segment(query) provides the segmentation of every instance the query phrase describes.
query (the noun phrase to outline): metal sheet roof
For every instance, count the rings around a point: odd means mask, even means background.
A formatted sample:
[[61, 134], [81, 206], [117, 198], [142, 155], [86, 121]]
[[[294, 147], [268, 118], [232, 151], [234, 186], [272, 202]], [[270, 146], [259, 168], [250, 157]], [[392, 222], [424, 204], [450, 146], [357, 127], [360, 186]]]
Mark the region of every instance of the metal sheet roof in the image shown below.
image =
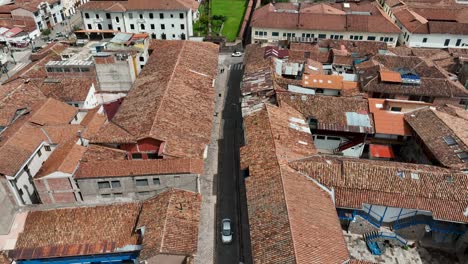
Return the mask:
[[110, 41], [110, 42], [115, 43], [124, 43], [128, 41], [132, 38], [133, 34], [125, 33], [118, 32]]

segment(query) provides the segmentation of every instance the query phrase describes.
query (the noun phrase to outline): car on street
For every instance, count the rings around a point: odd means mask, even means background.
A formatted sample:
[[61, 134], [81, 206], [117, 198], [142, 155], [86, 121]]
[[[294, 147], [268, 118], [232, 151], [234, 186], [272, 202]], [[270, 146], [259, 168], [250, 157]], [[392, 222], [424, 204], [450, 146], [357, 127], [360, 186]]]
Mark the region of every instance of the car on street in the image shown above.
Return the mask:
[[233, 57], [241, 57], [242, 55], [242, 53], [238, 51], [235, 52], [230, 55]]
[[227, 244], [231, 243], [233, 238], [233, 234], [231, 226], [231, 220], [227, 218], [226, 218], [222, 220], [222, 229], [221, 234], [222, 242], [223, 244]]
[[35, 47], [32, 49], [32, 53], [36, 53], [39, 52], [42, 48], [43, 47]]

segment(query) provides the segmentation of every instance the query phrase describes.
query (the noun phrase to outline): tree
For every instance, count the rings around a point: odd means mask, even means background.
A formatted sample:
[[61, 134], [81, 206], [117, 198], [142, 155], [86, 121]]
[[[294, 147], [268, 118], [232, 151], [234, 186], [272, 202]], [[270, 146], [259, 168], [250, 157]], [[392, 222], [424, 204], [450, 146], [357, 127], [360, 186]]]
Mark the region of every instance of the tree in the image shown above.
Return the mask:
[[47, 28], [48, 29], [43, 29], [41, 32], [41, 34], [45, 36], [49, 36], [51, 34], [51, 30]]

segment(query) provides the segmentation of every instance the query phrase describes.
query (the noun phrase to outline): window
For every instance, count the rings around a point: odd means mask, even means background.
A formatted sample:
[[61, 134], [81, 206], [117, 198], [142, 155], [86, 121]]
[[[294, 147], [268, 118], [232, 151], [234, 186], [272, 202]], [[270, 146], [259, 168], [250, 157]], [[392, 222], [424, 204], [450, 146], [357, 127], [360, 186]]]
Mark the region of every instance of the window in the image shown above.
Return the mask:
[[164, 33], [162, 34], [161, 35], [161, 39], [165, 40], [166, 38], [166, 34]]
[[450, 39], [446, 39], [444, 43], [444, 46], [448, 46], [450, 42]]
[[132, 154], [132, 159], [142, 159], [142, 154], [140, 153], [132, 153], [131, 156]]
[[99, 189], [103, 189], [110, 188], [110, 183], [107, 181], [100, 181], [102, 182], [98, 182], [98, 187]]
[[182, 33], [181, 35], [181, 39], [184, 40], [186, 39], [186, 37], [185, 33]]
[[324, 90], [320, 88], [316, 89], [315, 88], [315, 92], [321, 94], [325, 93], [324, 92]]
[[159, 14], [160, 19], [164, 19], [164, 14], [162, 13]]
[[88, 68], [80, 68], [80, 71], [83, 72], [88, 72], [91, 70]]
[[148, 179], [136, 179], [135, 184], [136, 182], [136, 186], [148, 186]]
[[101, 24], [97, 24], [97, 28], [100, 30], [102, 30], [102, 25]]
[[141, 19], [143, 19], [143, 14], [141, 12], [139, 15], [140, 20]]
[[392, 37], [389, 38], [390, 42], [393, 42], [394, 38]]
[[40, 149], [37, 151], [37, 154], [40, 158], [42, 155], [42, 153]]
[[153, 178], [153, 184], [156, 185], [160, 185], [160, 178]]
[[427, 38], [423, 38], [422, 42], [425, 43], [426, 43], [428, 39]]
[[317, 134], [316, 139], [321, 140], [325, 140], [325, 136], [322, 136], [318, 135]]
[[321, 39], [325, 39], [326, 38], [326, 34], [318, 34], [318, 38]]
[[145, 25], [144, 24], [140, 24], [140, 28], [141, 30], [145, 30]]
[[327, 140], [340, 141], [341, 141], [341, 138], [337, 137], [333, 137], [329, 136], [328, 135]]
[[89, 19], [90, 18], [89, 13], [86, 13], [84, 14], [86, 19]]
[[467, 106], [465, 105], [468, 105], [468, 99], [461, 99], [459, 103], [459, 104]]
[[368, 35], [367, 40], [371, 41], [375, 41], [376, 39], [376, 37], [374, 36], [369, 36]]
[[120, 188], [121, 186], [121, 184], [119, 180], [115, 180], [117, 181], [111, 181], [111, 184], [112, 188]]
[[97, 14], [95, 15], [96, 19], [99, 19], [99, 17], [100, 19], [99, 14]]
[[456, 44], [456, 46], [460, 46], [462, 39], [457, 39]]
[[158, 154], [156, 153], [147, 153], [148, 160], [149, 159], [158, 159]]
[[[156, 39], [157, 38], [156, 34], [152, 33], [151, 36], [152, 39]], [[153, 27], [152, 29], [154, 29]]]
[[101, 197], [104, 198], [110, 198], [111, 196], [111, 194], [101, 194]]
[[444, 137], [443, 138], [443, 139], [448, 146], [452, 146], [457, 145], [457, 143], [455, 139], [451, 136], [446, 136]]
[[182, 19], [184, 18], [184, 13], [179, 13], [179, 18]]
[[172, 34], [172, 38], [175, 38], [177, 36], [174, 34]]
[[380, 37], [380, 41], [383, 41], [384, 37]]
[[144, 62], [144, 57], [142, 56], [140, 56], [139, 59], [140, 62]]
[[149, 13], [149, 18], [151, 19], [155, 18], [154, 17], [153, 13]]
[[138, 195], [145, 196], [149, 195], [151, 193], [148, 191], [144, 191], [142, 192], [138, 192]]
[[401, 112], [402, 108], [400, 107], [392, 107], [391, 106], [390, 111], [397, 112]]
[[108, 24], [108, 29], [111, 30], [113, 29], [112, 24]]
[[384, 39], [384, 42], [388, 42], [389, 40], [388, 36], [387, 38], [386, 36]]
[[153, 31], [155, 29], [155, 25], [153, 24], [151, 24], [150, 27]]
[[171, 24], [172, 28], [174, 28], [174, 24]]
[[133, 13], [128, 13], [128, 15], [129, 19], [133, 19]]
[[117, 15], [115, 18], [115, 22], [118, 23], [120, 22], [120, 19]]
[[165, 25], [163, 24], [160, 25], [162, 30], [166, 29], [165, 28]]
[[135, 28], [134, 24], [130, 24], [130, 27], [133, 31]]
[[272, 36], [277, 37], [279, 36], [279, 32], [272, 32]]
[[170, 14], [170, 17], [173, 18], [175, 16], [172, 14]]
[[185, 28], [185, 25], [184, 24], [180, 24], [181, 31], [182, 30], [186, 29]]
[[51, 147], [49, 146], [45, 146], [44, 149], [45, 147], [45, 151], [51, 151]]
[[111, 14], [110, 13], [106, 13], [106, 19], [111, 19]]
[[112, 195], [116, 198], [118, 198], [123, 197], [123, 193], [115, 193]]
[[92, 29], [92, 25], [91, 24], [87, 24], [87, 27], [90, 31]]

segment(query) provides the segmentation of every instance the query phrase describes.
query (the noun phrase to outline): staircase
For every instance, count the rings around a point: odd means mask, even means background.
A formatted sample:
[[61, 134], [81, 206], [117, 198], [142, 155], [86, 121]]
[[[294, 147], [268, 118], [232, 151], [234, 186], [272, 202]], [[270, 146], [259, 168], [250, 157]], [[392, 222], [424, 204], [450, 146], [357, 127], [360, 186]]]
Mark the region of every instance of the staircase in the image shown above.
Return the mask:
[[333, 151], [335, 154], [343, 151], [364, 142], [365, 136], [363, 135], [359, 135], [361, 136], [357, 136], [349, 140], [350, 141], [343, 142]]
[[364, 236], [363, 237], [363, 239], [367, 242], [375, 242], [379, 239], [381, 238], [385, 240], [390, 240], [390, 239], [398, 241], [402, 246], [403, 246], [407, 244], [407, 242], [405, 239], [398, 235], [392, 232], [374, 231], [362, 235]]

